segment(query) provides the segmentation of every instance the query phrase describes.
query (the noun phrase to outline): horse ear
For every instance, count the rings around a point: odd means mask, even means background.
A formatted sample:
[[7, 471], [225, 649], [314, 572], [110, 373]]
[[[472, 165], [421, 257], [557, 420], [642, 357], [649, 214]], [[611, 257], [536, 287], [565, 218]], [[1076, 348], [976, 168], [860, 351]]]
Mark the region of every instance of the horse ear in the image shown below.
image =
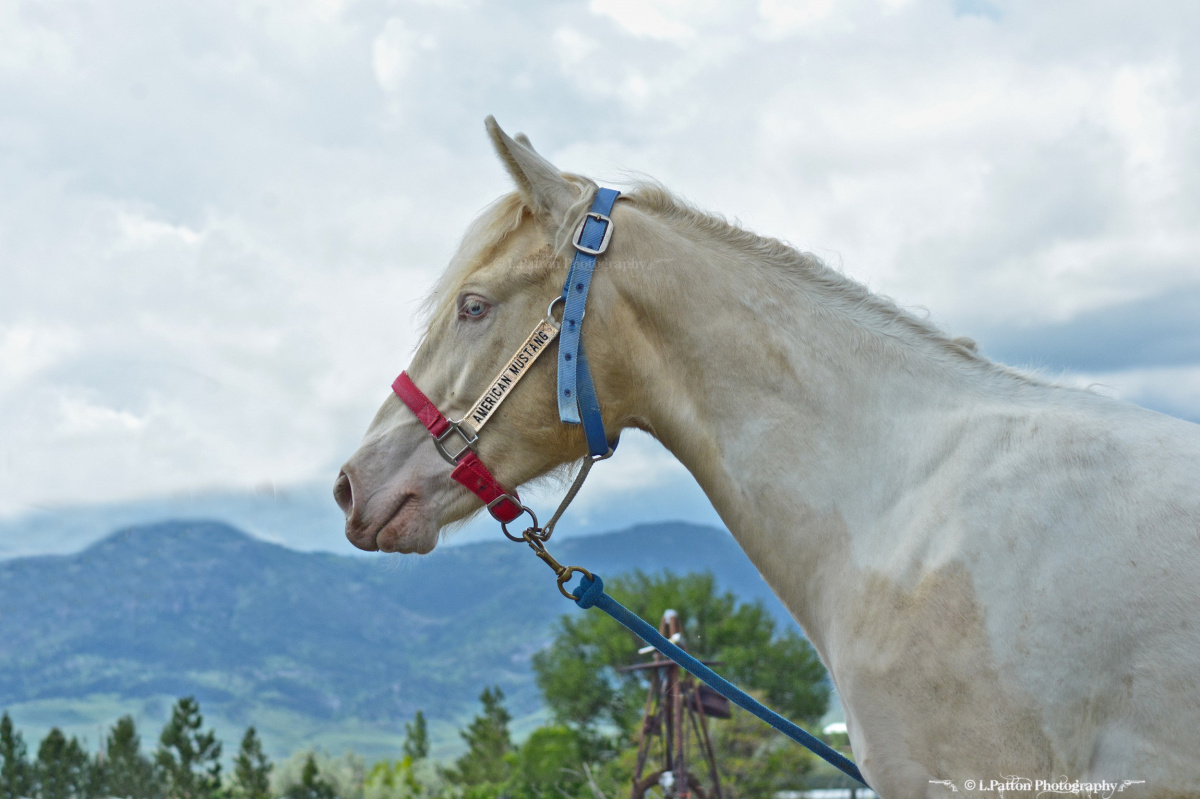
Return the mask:
[[561, 222], [568, 210], [578, 198], [578, 193], [563, 177], [553, 165], [533, 150], [527, 137], [518, 134], [519, 141], [508, 136], [491, 115], [484, 122], [497, 152], [525, 200], [533, 209], [546, 215], [557, 222]]
[[519, 133], [513, 138], [520, 144], [532, 151], [536, 152], [528, 136], [523, 133]]

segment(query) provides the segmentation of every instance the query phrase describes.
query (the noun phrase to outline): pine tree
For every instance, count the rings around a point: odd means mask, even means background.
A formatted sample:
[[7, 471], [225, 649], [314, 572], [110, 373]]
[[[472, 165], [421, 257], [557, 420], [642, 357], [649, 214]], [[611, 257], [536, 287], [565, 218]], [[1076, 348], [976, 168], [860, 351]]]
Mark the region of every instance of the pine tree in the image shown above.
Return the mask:
[[163, 730], [155, 757], [155, 764], [161, 779], [166, 799], [216, 799], [220, 794], [220, 761], [221, 747], [213, 730], [203, 733], [199, 732], [204, 722], [195, 697], [186, 697], [179, 700], [173, 709], [171, 720]]
[[90, 779], [90, 766], [88, 757], [76, 738], [67, 739], [60, 729], [55, 726], [40, 744], [33, 768], [37, 799], [82, 799], [87, 796]]
[[466, 730], [459, 732], [468, 747], [468, 751], [456, 761], [454, 768], [446, 774], [447, 779], [456, 784], [467, 786], [479, 785], [487, 783], [500, 784], [507, 780], [511, 769], [511, 755], [513, 747], [508, 727], [511, 716], [503, 704], [504, 694], [497, 685], [483, 691], [480, 697], [483, 707], [482, 713], [474, 718]]
[[153, 764], [140, 751], [140, 738], [136, 730], [135, 722], [131, 716], [124, 716], [112, 727], [104, 743], [103, 757], [99, 766], [100, 777], [99, 782], [104, 795], [126, 799], [155, 799], [158, 793]]
[[413, 762], [425, 759], [429, 752], [429, 744], [426, 720], [422, 711], [418, 710], [413, 722], [405, 724], [406, 737], [403, 746], [403, 754]]
[[314, 756], [310, 753], [305, 762], [301, 776], [300, 783], [292, 786], [284, 793], [286, 799], [337, 799], [337, 793], [333, 786], [321, 777]]
[[18, 799], [32, 795], [31, 768], [27, 758], [27, 749], [22, 735], [15, 729], [7, 710], [0, 718], [0, 799]]
[[250, 726], [245, 733], [238, 753], [234, 760], [234, 770], [232, 792], [234, 799], [270, 799], [269, 776], [273, 766], [263, 751], [261, 742], [254, 727]]

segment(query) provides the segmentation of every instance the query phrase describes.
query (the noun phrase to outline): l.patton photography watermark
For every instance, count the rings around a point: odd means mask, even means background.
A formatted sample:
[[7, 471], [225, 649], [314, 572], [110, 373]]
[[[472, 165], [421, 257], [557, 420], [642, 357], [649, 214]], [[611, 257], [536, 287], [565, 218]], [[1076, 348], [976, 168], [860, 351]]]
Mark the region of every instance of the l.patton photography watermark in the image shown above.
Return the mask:
[[[1130, 786], [1146, 784], [1144, 780], [1099, 781], [1095, 782], [1076, 780], [1066, 778], [1050, 779], [1032, 779], [1015, 776], [1007, 776], [993, 779], [968, 779], [963, 781], [961, 787], [963, 791], [995, 794], [998, 798], [1010, 793], [1034, 794], [1040, 797], [1044, 795], [1071, 795], [1090, 798], [1108, 799], [1117, 793], [1122, 793]], [[930, 783], [944, 786], [951, 792], [959, 792], [959, 786], [956, 782], [949, 780], [929, 780]]]

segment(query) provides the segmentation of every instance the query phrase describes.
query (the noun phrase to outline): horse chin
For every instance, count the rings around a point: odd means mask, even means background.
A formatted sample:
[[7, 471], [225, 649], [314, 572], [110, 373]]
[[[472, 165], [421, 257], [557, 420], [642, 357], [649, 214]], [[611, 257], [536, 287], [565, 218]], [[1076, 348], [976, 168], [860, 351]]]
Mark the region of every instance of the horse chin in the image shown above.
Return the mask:
[[425, 510], [424, 503], [411, 498], [401, 506], [393, 517], [376, 534], [374, 543], [377, 550], [389, 553], [412, 554], [426, 554], [433, 550], [437, 544], [440, 527]]
[[346, 522], [346, 538], [356, 547], [365, 551], [378, 551], [407, 554], [411, 553], [424, 554], [432, 550], [437, 543], [439, 527], [428, 512], [428, 503], [414, 492], [405, 492], [397, 499], [393, 499], [388, 502], [392, 507], [365, 519], [354, 515]]

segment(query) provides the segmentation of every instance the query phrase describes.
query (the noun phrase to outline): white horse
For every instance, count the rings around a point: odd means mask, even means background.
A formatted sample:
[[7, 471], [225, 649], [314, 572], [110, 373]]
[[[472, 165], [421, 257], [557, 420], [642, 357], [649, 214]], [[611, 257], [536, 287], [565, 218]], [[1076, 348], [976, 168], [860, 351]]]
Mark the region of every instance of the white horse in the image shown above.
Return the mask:
[[[1125, 794], [1162, 797], [1200, 794], [1200, 427], [1081, 390], [1052, 385], [1005, 369], [805, 254], [698, 211], [653, 184], [620, 196], [610, 251], [599, 260], [583, 331], [608, 431], [637, 427], [655, 436], [690, 470], [743, 548], [820, 652], [844, 704], [853, 751], [866, 778], [884, 797], [945, 796], [949, 789], [930, 781], [1030, 780], [1143, 781]], [[489, 118], [489, 135], [519, 190], [499, 200], [474, 223], [431, 299], [429, 328], [407, 371], [446, 416], [460, 417], [558, 295], [570, 258], [570, 235], [595, 193], [592, 181], [560, 173], [522, 138], [511, 139]], [[479, 501], [452, 480], [420, 422], [390, 395], [334, 486], [350, 541], [364, 550], [428, 553], [444, 527], [481, 509]], [[584, 456], [581, 429], [558, 422], [553, 357], [538, 362], [489, 423], [478, 445], [479, 458], [512, 488]]]

